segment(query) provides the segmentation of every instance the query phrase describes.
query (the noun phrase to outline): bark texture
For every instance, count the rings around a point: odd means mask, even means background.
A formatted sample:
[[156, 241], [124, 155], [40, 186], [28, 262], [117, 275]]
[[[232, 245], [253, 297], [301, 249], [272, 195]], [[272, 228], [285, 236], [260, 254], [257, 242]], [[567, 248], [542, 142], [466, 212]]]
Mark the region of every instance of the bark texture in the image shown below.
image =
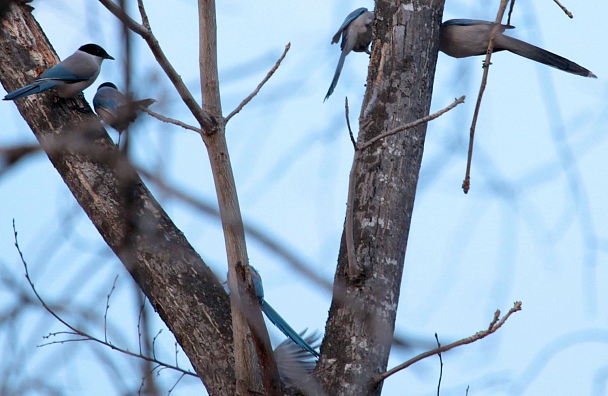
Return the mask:
[[[235, 380], [230, 307], [229, 298], [216, 278], [150, 193], [125, 157], [119, 152], [82, 97], [63, 100], [50, 91], [15, 101], [16, 105], [72, 193], [107, 243], [120, 258], [182, 346], [211, 395], [235, 395]], [[1, 22], [0, 41], [0, 80], [8, 92], [32, 82], [42, 71], [56, 63], [58, 59], [40, 27], [25, 7], [13, 6]], [[72, 110], [75, 105], [85, 110]]]
[[[328, 395], [379, 395], [383, 384], [377, 384], [373, 376], [385, 371], [392, 341], [407, 241], [426, 132], [426, 124], [382, 140], [361, 152], [355, 166], [355, 196], [353, 210], [353, 231], [356, 260], [361, 271], [358, 278], [351, 281], [347, 274], [348, 260], [344, 233], [342, 239], [334, 283], [334, 294], [317, 371]], [[360, 125], [371, 124], [359, 132], [358, 141], [366, 141], [384, 132], [429, 114], [438, 47], [438, 37], [444, 1], [410, 1], [378, 0], [376, 4], [373, 49]]]

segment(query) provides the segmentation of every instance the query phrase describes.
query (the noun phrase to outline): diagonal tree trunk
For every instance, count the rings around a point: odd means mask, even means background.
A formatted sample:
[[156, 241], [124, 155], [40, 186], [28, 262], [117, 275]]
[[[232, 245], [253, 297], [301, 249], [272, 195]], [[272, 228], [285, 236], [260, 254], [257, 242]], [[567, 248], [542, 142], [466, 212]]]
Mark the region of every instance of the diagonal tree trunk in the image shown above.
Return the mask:
[[[232, 331], [229, 299], [220, 283], [146, 188], [128, 161], [123, 157], [82, 98], [64, 100], [51, 93], [44, 93], [16, 101], [17, 107], [68, 187], [104, 239], [125, 265], [181, 345], [210, 394], [223, 395], [235, 395], [235, 376], [232, 346]], [[0, 79], [7, 92], [32, 82], [37, 70], [44, 70], [56, 63], [58, 59], [40, 27], [26, 7], [12, 6], [11, 10], [0, 22]], [[86, 108], [85, 113], [69, 109], [75, 105]]]
[[[353, 232], [356, 262], [360, 271], [356, 279], [349, 278], [346, 237], [343, 233], [335, 278], [333, 298], [318, 366], [319, 376], [329, 395], [379, 395], [383, 384], [376, 384], [374, 376], [386, 370], [392, 340], [407, 241], [423, 150], [426, 128], [424, 124], [381, 140], [359, 154], [353, 170], [354, 178]], [[359, 142], [366, 141], [384, 132], [427, 115], [429, 111], [438, 49], [438, 35], [445, 1], [376, 0], [373, 48], [366, 92], [360, 125], [370, 124], [359, 132]]]

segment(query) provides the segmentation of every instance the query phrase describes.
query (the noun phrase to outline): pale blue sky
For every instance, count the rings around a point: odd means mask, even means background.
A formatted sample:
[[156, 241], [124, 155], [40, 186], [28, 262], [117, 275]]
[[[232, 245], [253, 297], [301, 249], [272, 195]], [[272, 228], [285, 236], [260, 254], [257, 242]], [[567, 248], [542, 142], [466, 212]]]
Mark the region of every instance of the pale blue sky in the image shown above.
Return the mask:
[[[397, 324], [397, 334], [433, 344], [436, 331], [443, 344], [486, 328], [497, 308], [506, 312], [517, 299], [523, 301], [523, 311], [514, 315], [496, 335], [444, 355], [442, 395], [463, 395], [470, 384], [469, 395], [600, 395], [608, 389], [608, 324], [607, 211], [603, 208], [608, 192], [606, 180], [608, 143], [605, 138], [608, 67], [604, 48], [606, 3], [565, 2], [576, 18], [569, 20], [552, 1], [516, 3], [510, 34], [571, 59], [596, 73], [598, 80], [570, 75], [507, 53], [495, 54], [478, 124], [470, 193], [465, 196], [460, 188], [465, 169], [468, 132], [482, 72], [482, 57], [458, 60], [439, 54], [432, 112], [467, 94], [467, 102], [429, 125], [408, 247]], [[350, 54], [333, 97], [323, 103], [340, 51], [329, 41], [347, 13], [360, 6], [374, 7], [372, 2], [290, 2], [272, 1], [248, 3], [229, 1], [218, 3], [219, 66], [225, 115], [256, 87], [290, 41], [292, 48], [280, 69], [254, 100], [229, 122], [227, 134], [244, 218], [288, 246], [315, 271], [332, 281], [344, 218], [347, 180], [353, 152], [344, 123], [343, 98], [348, 95], [352, 116], [359, 113], [369, 58], [364, 54]], [[120, 275], [109, 316], [132, 349], [138, 333], [127, 319], [138, 313], [129, 275], [108, 250], [46, 158], [39, 154], [0, 178], [0, 264], [3, 272], [23, 282], [22, 268], [13, 245], [11, 222], [14, 217], [34, 281], [43, 295], [64, 302], [64, 309], [92, 304], [102, 316], [106, 297], [116, 274]], [[144, 117], [133, 131], [134, 161], [211, 204], [216, 198], [203, 142], [196, 134]], [[110, 80], [122, 87], [118, 22], [96, 2], [63, 1], [35, 2], [35, 15], [62, 59], [86, 42], [100, 43], [117, 61], [104, 63], [101, 77], [85, 94], [90, 101], [99, 83]], [[323, 330], [331, 297], [251, 238], [248, 242], [250, 260], [264, 278], [266, 298], [294, 327]], [[34, 378], [63, 347], [69, 362], [56, 380], [66, 395], [111, 395], [132, 388], [101, 384], [94, 346], [81, 344], [38, 347], [44, 335], [62, 328], [38, 310], [23, 325], [20, 349], [31, 357], [25, 370]], [[170, 60], [193, 91], [198, 92], [197, 11], [194, 2], [178, 1], [170, 3], [149, 2], [148, 11], [152, 27]], [[167, 211], [213, 270], [221, 276], [227, 270], [218, 219], [206, 217], [151, 187]], [[189, 123], [193, 121], [143, 43], [137, 42], [136, 97], [157, 97], [154, 110]], [[386, 380], [384, 395], [430, 395], [436, 392], [438, 360], [435, 356]], [[0, 146], [34, 141], [33, 137], [12, 103], [0, 103], [0, 117], [4, 123]], [[494, 19], [499, 2], [447, 1], [444, 18]], [[157, 344], [171, 361], [173, 342], [166, 329]], [[187, 395], [203, 388], [191, 380], [177, 387], [173, 394]], [[395, 351], [388, 365], [392, 367], [418, 351]], [[175, 378], [165, 372], [158, 378], [170, 387]], [[272, 327], [271, 335], [278, 344], [283, 336]], [[121, 358], [126, 373], [135, 362]], [[0, 328], [1, 340], [9, 330]]]

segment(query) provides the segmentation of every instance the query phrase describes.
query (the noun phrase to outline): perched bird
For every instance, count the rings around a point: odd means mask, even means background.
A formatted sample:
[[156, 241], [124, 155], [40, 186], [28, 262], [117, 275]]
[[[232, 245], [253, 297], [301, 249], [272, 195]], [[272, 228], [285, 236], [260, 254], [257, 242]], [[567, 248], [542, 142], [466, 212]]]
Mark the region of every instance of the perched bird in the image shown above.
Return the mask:
[[[485, 54], [495, 23], [480, 20], [460, 19], [454, 19], [443, 22], [441, 26], [439, 50], [453, 57], [460, 58]], [[507, 29], [515, 28], [509, 25], [500, 25], [494, 43], [494, 52], [506, 50], [527, 58], [564, 71], [570, 73], [586, 77], [597, 78], [595, 74], [583, 67], [565, 58], [525, 42], [502, 34]]]
[[4, 97], [4, 100], [14, 100], [51, 89], [55, 89], [60, 97], [66, 98], [75, 96], [91, 85], [99, 75], [101, 65], [104, 59], [114, 59], [101, 47], [95, 44], [87, 44], [80, 47], [77, 51], [61, 62], [45, 71], [31, 84], [11, 92]]
[[103, 82], [98, 88], [93, 100], [93, 104], [95, 111], [102, 120], [120, 133], [124, 131], [137, 117], [137, 111], [148, 107], [154, 103], [155, 99], [147, 99], [131, 101], [117, 89], [116, 85], [110, 82]]
[[319, 353], [292, 328], [264, 299], [264, 292], [261, 277], [255, 268], [251, 267], [252, 279], [255, 289], [256, 295], [260, 302], [262, 311], [273, 324], [286, 336], [303, 349], [317, 358], [319, 357]]
[[368, 48], [372, 38], [372, 25], [374, 14], [363, 7], [355, 10], [348, 15], [332, 39], [332, 44], [338, 43], [341, 35], [342, 39], [340, 44], [341, 52], [338, 64], [336, 68], [332, 82], [326, 95], [324, 101], [332, 94], [337, 84], [344, 62], [345, 58], [351, 51], [358, 52], [364, 52], [371, 54]]

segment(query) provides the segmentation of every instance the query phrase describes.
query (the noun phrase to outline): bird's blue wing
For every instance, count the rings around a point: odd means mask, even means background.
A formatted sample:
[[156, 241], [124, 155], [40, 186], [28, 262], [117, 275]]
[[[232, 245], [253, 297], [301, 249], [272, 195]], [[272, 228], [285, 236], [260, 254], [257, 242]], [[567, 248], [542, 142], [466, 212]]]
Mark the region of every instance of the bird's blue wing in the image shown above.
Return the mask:
[[93, 77], [93, 74], [87, 75], [76, 75], [72, 72], [69, 71], [66, 67], [61, 64], [58, 64], [47, 70], [40, 75], [40, 79], [60, 80], [66, 82], [75, 82], [84, 81], [88, 80]]
[[342, 31], [353, 21], [368, 10], [366, 9], [368, 8], [362, 7], [355, 10], [348, 15], [345, 19], [343, 23], [339, 28], [337, 32], [334, 36], [332, 40], [332, 44], [336, 43], [339, 41]]
[[99, 95], [95, 96], [93, 101], [93, 105], [96, 110], [100, 108], [108, 111], [114, 115], [115, 116], [117, 116], [117, 110], [119, 105], [114, 99], [106, 97], [101, 97], [100, 99]]
[[483, 21], [484, 20], [466, 19], [453, 19], [443, 22], [444, 27], [445, 26], [468, 26], [484, 24], [485, 25], [489, 25], [493, 24], [493, 22]]
[[[112, 114], [115, 118], [120, 116], [120, 108], [127, 105], [127, 99], [124, 95], [114, 88], [101, 86], [98, 90], [95, 95], [93, 99], [93, 105], [96, 110], [100, 108], [105, 110]], [[129, 110], [126, 107], [125, 110]], [[124, 112], [128, 114], [128, 111]]]
[[261, 303], [264, 297], [264, 291], [261, 276], [257, 270], [252, 266], [250, 266], [250, 272], [255, 291], [258, 298]]
[[[442, 23], [442, 26], [465, 26], [486, 25], [493, 25], [494, 22], [472, 19], [452, 19]], [[511, 25], [502, 25], [503, 28], [508, 29], [512, 29], [515, 27]]]
[[282, 318], [266, 301], [262, 299], [261, 304], [262, 310], [270, 321], [284, 334], [303, 349], [307, 351], [317, 358], [319, 357], [319, 353], [315, 350]]

